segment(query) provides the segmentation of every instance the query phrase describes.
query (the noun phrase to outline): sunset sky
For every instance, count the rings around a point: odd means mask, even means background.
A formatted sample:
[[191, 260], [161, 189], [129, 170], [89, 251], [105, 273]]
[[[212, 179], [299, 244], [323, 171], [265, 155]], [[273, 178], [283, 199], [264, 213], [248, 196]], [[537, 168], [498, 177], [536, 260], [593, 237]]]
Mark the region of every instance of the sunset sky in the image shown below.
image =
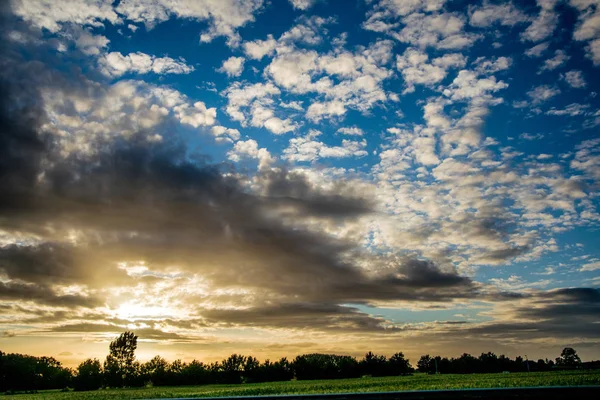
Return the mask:
[[402, 350], [414, 365], [421, 354], [457, 355], [487, 351], [534, 358], [557, 357], [564, 346], [573, 346], [585, 361], [600, 356], [600, 0], [474, 1], [457, 0], [9, 0], [0, 5], [0, 347], [1, 351], [53, 356], [71, 366], [88, 357], [105, 358], [110, 340], [125, 330], [134, 330], [140, 339], [137, 357], [145, 361], [158, 353], [168, 359], [213, 361], [237, 352], [263, 359], [317, 352], [362, 356], [368, 350], [388, 356]]

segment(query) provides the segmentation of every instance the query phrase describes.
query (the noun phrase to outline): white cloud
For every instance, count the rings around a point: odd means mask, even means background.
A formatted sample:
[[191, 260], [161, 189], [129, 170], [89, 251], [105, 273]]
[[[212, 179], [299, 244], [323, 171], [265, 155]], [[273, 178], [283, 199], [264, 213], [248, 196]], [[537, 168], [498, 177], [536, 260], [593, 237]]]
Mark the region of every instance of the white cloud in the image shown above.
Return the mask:
[[597, 1], [592, 0], [588, 1], [584, 0], [570, 0], [571, 6], [575, 7], [579, 12], [578, 24], [573, 34], [573, 39], [580, 41], [586, 41], [589, 43], [586, 47], [588, 57], [593, 61], [594, 65], [600, 65], [600, 6]]
[[580, 12], [578, 24], [573, 34], [573, 35], [576, 40], [588, 40], [600, 36], [600, 10], [598, 2], [593, 0], [588, 1], [582, 0], [571, 0], [571, 6], [575, 7]]
[[525, 132], [520, 135], [519, 136], [520, 139], [531, 141], [534, 140], [542, 139], [545, 135], [540, 133], [534, 134], [530, 134]]
[[459, 53], [449, 53], [440, 57], [432, 59], [432, 63], [433, 65], [442, 67], [446, 69], [451, 68], [461, 68], [465, 66], [468, 59], [463, 55]]
[[289, 1], [294, 8], [300, 10], [306, 11], [316, 3], [316, 0], [289, 0]]
[[535, 57], [539, 57], [547, 50], [549, 46], [549, 42], [543, 42], [541, 43], [536, 45], [529, 49], [525, 51], [525, 55], [532, 58]]
[[205, 126], [214, 125], [217, 113], [215, 108], [207, 108], [204, 102], [198, 101], [191, 106], [188, 104], [182, 104], [174, 107], [175, 114], [179, 119], [182, 124], [186, 124], [197, 128], [201, 126]]
[[582, 71], [578, 70], [567, 71], [564, 75], [561, 75], [561, 79], [565, 80], [571, 87], [576, 88], [585, 88], [587, 84], [583, 76]]
[[405, 162], [414, 160], [417, 163], [427, 166], [438, 165], [440, 161], [436, 154], [436, 140], [432, 131], [418, 126], [413, 131], [409, 130], [397, 128], [388, 128], [386, 131], [394, 135], [392, 142], [394, 147], [398, 151], [386, 153], [385, 157], [397, 157], [399, 162], [401, 160]]
[[553, 33], [558, 23], [558, 15], [554, 10], [558, 0], [537, 0], [537, 4], [540, 10], [537, 16], [525, 31], [521, 35], [521, 39], [524, 41], [538, 42], [547, 38]]
[[397, 55], [396, 62], [396, 67], [401, 73], [404, 79], [406, 88], [404, 92], [413, 92], [415, 84], [420, 84], [431, 87], [435, 84], [440, 82], [446, 77], [448, 69], [453, 68], [464, 67], [466, 63], [466, 58], [461, 54], [456, 53], [446, 54], [443, 56], [434, 59], [428, 64], [429, 56], [425, 53], [415, 48], [407, 48], [402, 55]]
[[[481, 77], [477, 72], [468, 70], [461, 70], [451, 84], [442, 90], [443, 96], [436, 102], [431, 102], [425, 110], [427, 114], [424, 115], [429, 124], [434, 121], [437, 125], [431, 127], [444, 129], [441, 140], [444, 153], [453, 156], [465, 155], [481, 144], [481, 131], [490, 106], [501, 104], [504, 100], [498, 97], [494, 97], [494, 93], [509, 86], [505, 82], [497, 80], [495, 76]], [[468, 104], [460, 118], [450, 121], [443, 113], [443, 107], [454, 102], [467, 102]], [[495, 69], [492, 63], [488, 68]]]
[[261, 60], [264, 56], [273, 54], [275, 50], [277, 43], [273, 36], [269, 34], [266, 40], [259, 40], [247, 42], [244, 43], [243, 46], [245, 54], [250, 58], [256, 60]]
[[445, 78], [446, 74], [445, 68], [428, 63], [428, 55], [420, 50], [408, 47], [402, 55], [397, 55], [396, 62], [396, 66], [403, 76], [406, 88], [404, 92], [413, 92], [415, 84], [422, 84], [428, 86], [438, 83]]
[[226, 112], [232, 119], [240, 122], [243, 126], [247, 126], [250, 117], [250, 125], [256, 127], [263, 127], [275, 134], [281, 134], [294, 131], [299, 126], [289, 118], [283, 119], [276, 116], [274, 110], [275, 103], [272, 97], [280, 94], [280, 90], [270, 82], [265, 84], [261, 83], [243, 85], [239, 82], [235, 82], [224, 92], [228, 99], [228, 104], [226, 108]]
[[101, 35], [95, 35], [91, 34], [88, 30], [80, 29], [76, 35], [75, 44], [77, 48], [85, 54], [91, 56], [96, 56], [108, 46], [109, 40], [105, 36]]
[[497, 81], [495, 77], [493, 76], [486, 78], [478, 78], [475, 72], [467, 70], [461, 70], [455, 80], [442, 92], [447, 96], [453, 100], [460, 100], [482, 98], [490, 95], [489, 94], [508, 87], [508, 84], [502, 81]]
[[578, 270], [582, 272], [591, 271], [595, 271], [600, 270], [600, 261], [596, 261], [594, 262], [585, 264]]
[[271, 132], [275, 134], [280, 135], [285, 133], [294, 131], [298, 127], [292, 120], [288, 118], [283, 120], [279, 118], [275, 117], [270, 118], [266, 119], [262, 125]]
[[391, 29], [397, 26], [397, 24], [389, 21], [419, 11], [430, 12], [439, 11], [443, 6], [446, 0], [381, 0], [376, 5], [368, 14], [368, 18], [363, 25], [363, 29], [379, 32], [385, 32], [390, 33]]
[[589, 44], [587, 47], [588, 53], [588, 57], [593, 60], [594, 65], [600, 65], [600, 38], [589, 42]]
[[103, 26], [103, 21], [107, 21], [113, 24], [121, 23], [121, 19], [117, 14], [111, 5], [112, 1], [100, 0], [74, 0], [67, 2], [59, 2], [48, 0], [14, 0], [10, 3], [14, 14], [40, 28], [44, 28], [54, 33], [61, 30], [62, 24], [67, 23], [73, 23], [77, 25]]
[[105, 20], [114, 25], [123, 23], [123, 19], [145, 24], [148, 29], [173, 17], [208, 22], [208, 29], [200, 35], [201, 42], [207, 42], [219, 36], [226, 36], [229, 45], [233, 46], [238, 44], [240, 39], [237, 29], [254, 20], [254, 13], [263, 5], [263, 0], [205, 0], [183, 1], [159, 0], [122, 0], [117, 7], [113, 7], [113, 1], [107, 0], [71, 0], [67, 2], [46, 0], [12, 0], [12, 8], [14, 13], [38, 27], [47, 29], [52, 32], [57, 32], [61, 30], [63, 24], [70, 23], [83, 26], [102, 27]]
[[208, 21], [209, 26], [207, 30], [200, 35], [200, 42], [209, 42], [218, 36], [225, 36], [229, 46], [236, 46], [241, 40], [236, 30], [254, 20], [254, 13], [263, 5], [263, 0], [205, 0], [183, 1], [159, 0], [122, 0], [115, 10], [131, 21], [144, 23], [149, 29], [157, 24], [168, 20], [173, 16], [184, 19], [190, 19], [200, 21]]
[[312, 16], [310, 17], [304, 17], [300, 18], [300, 22], [287, 31], [283, 33], [279, 39], [280, 44], [283, 46], [289, 46], [302, 43], [303, 44], [313, 46], [319, 44], [323, 41], [323, 35], [326, 31], [323, 26], [335, 22], [334, 17], [328, 18], [324, 18], [317, 16]]
[[433, 176], [437, 179], [443, 181], [455, 181], [460, 180], [470, 175], [472, 176], [478, 173], [480, 170], [468, 163], [458, 161], [452, 158], [446, 158], [440, 165], [433, 169]]
[[337, 132], [347, 135], [352, 136], [360, 136], [364, 135], [364, 131], [360, 128], [355, 126], [351, 127], [343, 127], [338, 129]]
[[156, 133], [164, 130], [158, 128], [163, 124], [184, 124], [196, 127], [205, 126], [214, 124], [217, 112], [215, 108], [209, 108], [202, 102], [194, 102], [182, 93], [167, 87], [158, 86], [135, 80], [122, 80], [113, 84], [100, 88], [92, 93], [73, 90], [60, 90], [55, 87], [49, 88], [40, 85], [40, 91], [46, 108], [52, 117], [44, 126], [44, 130], [54, 134], [59, 145], [61, 154], [66, 156], [73, 153], [84, 154], [92, 154], [99, 148], [98, 144], [118, 137], [126, 139], [134, 135], [147, 132], [146, 139], [150, 141], [159, 141], [162, 137]]
[[512, 64], [512, 58], [503, 56], [490, 60], [486, 59], [482, 57], [477, 58], [473, 63], [476, 67], [475, 70], [480, 74], [492, 74], [501, 71], [506, 70], [510, 68]]
[[98, 61], [102, 71], [106, 76], [118, 77], [126, 73], [132, 73], [143, 74], [151, 72], [158, 74], [187, 74], [194, 71], [194, 67], [187, 65], [183, 59], [178, 61], [169, 57], [158, 57], [138, 52], [129, 54], [125, 56], [118, 52], [111, 52], [102, 57]]
[[534, 105], [540, 104], [552, 98], [561, 93], [561, 92], [557, 87], [548, 85], [541, 85], [536, 87], [526, 94], [531, 98]]
[[214, 126], [211, 128], [211, 132], [215, 137], [217, 142], [232, 142], [240, 139], [240, 132], [236, 129], [231, 128], [227, 128], [223, 126]]
[[300, 101], [292, 101], [288, 102], [280, 102], [280, 107], [294, 110], [299, 111], [304, 111], [304, 109], [302, 106], [302, 102]]
[[552, 108], [545, 113], [548, 115], [553, 115], [560, 116], [564, 115], [573, 116], [583, 115], [589, 109], [589, 105], [586, 105], [577, 103], [573, 103], [562, 109]]
[[237, 57], [233, 56], [224, 61], [220, 69], [218, 69], [219, 72], [226, 73], [230, 77], [236, 77], [240, 76], [243, 71], [244, 67], [244, 61], [245, 61], [244, 57]]
[[523, 100], [521, 101], [513, 101], [512, 103], [512, 107], [518, 109], [526, 108], [529, 106], [529, 102], [527, 100]]
[[251, 111], [249, 109], [255, 102], [264, 107], [265, 99], [269, 99], [273, 96], [279, 95], [280, 91], [276, 86], [269, 82], [243, 85], [239, 82], [234, 82], [231, 86], [226, 89], [224, 93], [228, 100], [226, 112], [232, 119], [240, 122], [244, 127]]
[[463, 15], [451, 13], [432, 14], [430, 15], [416, 13], [407, 16], [402, 20], [404, 27], [398, 32], [391, 33], [392, 36], [401, 42], [408, 43], [421, 48], [432, 47], [439, 49], [463, 49], [471, 46], [480, 36], [476, 34], [465, 32], [464, 27], [465, 23]]
[[491, 4], [486, 0], [480, 7], [469, 7], [469, 21], [470, 25], [478, 27], [489, 27], [496, 23], [505, 26], [512, 26], [524, 22], [528, 20], [527, 16], [520, 10], [515, 7], [512, 2], [508, 2], [499, 4]]
[[568, 61], [570, 57], [566, 53], [565, 51], [561, 50], [555, 50], [555, 56], [549, 59], [545, 60], [544, 64], [540, 68], [540, 72], [547, 70], [551, 71], [563, 65]]
[[593, 179], [600, 180], [600, 139], [589, 139], [576, 146], [577, 151], [574, 158], [571, 162], [570, 167], [584, 172], [588, 176]]
[[435, 129], [446, 130], [451, 127], [451, 122], [449, 118], [444, 114], [444, 107], [447, 103], [441, 99], [436, 100], [432, 99], [426, 103], [423, 107], [423, 117], [426, 122], [428, 127]]
[[389, 40], [379, 40], [365, 48], [360, 46], [356, 52], [352, 53], [338, 49], [321, 55], [315, 50], [298, 49], [294, 47], [285, 46], [277, 48], [277, 55], [265, 69], [265, 74], [283, 89], [295, 94], [314, 93], [315, 104], [308, 111], [308, 115], [315, 120], [319, 120], [322, 115], [343, 115], [346, 109], [350, 108], [365, 112], [371, 109], [375, 103], [387, 101], [388, 97], [382, 87], [382, 81], [392, 76], [392, 72], [384, 66], [391, 60], [393, 42]]
[[233, 148], [227, 154], [228, 159], [234, 162], [238, 162], [245, 158], [258, 159], [259, 163], [259, 170], [266, 169], [275, 162], [275, 159], [266, 148], [259, 148], [257, 142], [253, 139], [248, 139], [250, 140], [236, 142]]
[[315, 51], [296, 51], [280, 55], [273, 59], [273, 60], [266, 69], [265, 72], [269, 74], [278, 85], [293, 92], [300, 93], [306, 93], [314, 88], [311, 77], [311, 72], [315, 71], [317, 67], [316, 63], [318, 56]]
[[305, 116], [314, 122], [319, 122], [323, 118], [329, 118], [337, 116], [341, 116], [346, 113], [346, 109], [343, 102], [337, 100], [333, 100], [328, 102], [315, 102], [310, 105]]
[[320, 158], [336, 158], [359, 157], [363, 157], [367, 155], [365, 148], [367, 143], [365, 139], [359, 141], [343, 140], [341, 146], [329, 146], [322, 142], [314, 139], [322, 134], [316, 130], [310, 130], [306, 136], [289, 139], [289, 145], [283, 152], [283, 158], [295, 162], [310, 162], [318, 160]]

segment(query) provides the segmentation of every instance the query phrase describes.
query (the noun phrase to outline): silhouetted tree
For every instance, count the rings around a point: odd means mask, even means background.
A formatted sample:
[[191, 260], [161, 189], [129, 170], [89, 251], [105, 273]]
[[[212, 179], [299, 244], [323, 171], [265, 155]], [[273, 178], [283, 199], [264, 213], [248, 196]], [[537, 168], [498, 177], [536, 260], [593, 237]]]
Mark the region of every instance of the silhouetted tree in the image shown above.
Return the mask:
[[74, 389], [78, 391], [86, 391], [99, 389], [102, 385], [103, 379], [103, 373], [100, 361], [96, 359], [88, 359], [77, 366], [77, 375], [73, 378]]
[[292, 366], [286, 358], [283, 358], [278, 361], [274, 362], [267, 360], [260, 366], [260, 373], [258, 381], [262, 382], [275, 381], [287, 381], [291, 380], [294, 376], [294, 372]]
[[72, 371], [68, 368], [63, 367], [60, 362], [52, 357], [37, 357], [19, 354], [8, 354], [0, 352], [0, 391], [15, 390], [29, 390], [33, 389], [37, 390], [65, 388], [71, 384], [72, 376]]
[[574, 349], [569, 347], [563, 349], [559, 358], [556, 358], [556, 365], [563, 367], [574, 367], [580, 365], [581, 361], [579, 357]]
[[210, 382], [210, 373], [208, 369], [208, 366], [201, 362], [194, 360], [188, 364], [184, 366], [182, 371], [183, 379], [186, 385], [199, 385], [206, 384]]
[[402, 352], [398, 352], [391, 356], [388, 361], [389, 365], [389, 371], [391, 375], [399, 375], [408, 373], [412, 371], [412, 368], [410, 364], [408, 358], [407, 360]]
[[245, 361], [243, 367], [243, 376], [242, 378], [243, 382], [257, 382], [261, 381], [261, 377], [260, 362], [254, 357], [248, 356]]
[[113, 387], [121, 387], [125, 385], [131, 385], [136, 382], [136, 365], [134, 365], [135, 357], [135, 351], [137, 348], [137, 336], [132, 332], [126, 331], [109, 344], [109, 353], [104, 364], [105, 379], [108, 386]]
[[184, 385], [183, 372], [186, 366], [186, 364], [179, 359], [177, 359], [168, 365], [167, 372], [168, 380], [168, 384], [172, 386]]
[[242, 374], [244, 369], [244, 365], [246, 361], [246, 357], [242, 355], [233, 354], [226, 359], [222, 361], [220, 371], [220, 375], [221, 381], [219, 382], [232, 384], [233, 383], [242, 383]]
[[424, 355], [422, 355], [417, 363], [417, 368], [419, 372], [430, 373], [435, 372], [434, 359], [428, 354]]
[[168, 379], [168, 374], [167, 370], [168, 366], [168, 362], [163, 358], [157, 355], [150, 360], [145, 363], [141, 364], [141, 374], [143, 375], [144, 379], [151, 382], [153, 386], [165, 386], [169, 384]]
[[490, 373], [497, 372], [501, 372], [500, 365], [498, 361], [498, 357], [492, 352], [482, 353], [478, 359], [481, 370], [481, 372]]
[[388, 366], [386, 357], [382, 355], [383, 356], [376, 355], [371, 352], [369, 352], [365, 354], [365, 357], [360, 362], [360, 364], [363, 375], [379, 376], [383, 376], [387, 375], [387, 368]]
[[360, 375], [359, 365], [355, 358], [348, 356], [343, 356], [327, 354], [307, 354], [296, 357], [292, 364], [295, 375], [298, 380], [327, 379], [336, 379], [350, 377], [356, 377]]
[[[51, 357], [36, 357], [18, 354], [7, 354], [0, 351], [0, 390], [59, 389], [73, 383], [76, 390], [93, 390], [105, 385], [112, 387], [139, 386], [149, 382], [156, 386], [199, 385], [203, 384], [284, 381], [297, 377], [298, 380], [352, 378], [366, 374], [374, 376], [398, 375], [412, 372], [412, 367], [401, 351], [388, 358], [368, 352], [360, 362], [350, 356], [314, 353], [297, 356], [291, 364], [285, 357], [275, 362], [268, 360], [261, 364], [255, 357], [234, 354], [221, 362], [215, 362], [207, 365], [195, 360], [187, 364], [178, 359], [170, 363], [159, 355], [142, 364], [135, 360], [137, 337], [131, 332], [126, 332], [110, 343], [110, 353], [107, 357], [103, 369], [98, 359], [89, 359], [79, 364], [75, 377], [71, 370], [62, 366], [60, 362]], [[417, 364], [418, 371], [429, 373], [488, 373], [504, 371], [526, 371], [528, 363], [530, 371], [545, 371], [553, 369], [555, 363], [551, 360], [525, 361], [521, 355], [512, 360], [504, 355], [497, 356], [488, 351], [476, 358], [466, 352], [457, 358], [422, 355]], [[557, 360], [559, 367], [600, 368], [600, 361], [582, 363], [573, 348], [565, 348]]]

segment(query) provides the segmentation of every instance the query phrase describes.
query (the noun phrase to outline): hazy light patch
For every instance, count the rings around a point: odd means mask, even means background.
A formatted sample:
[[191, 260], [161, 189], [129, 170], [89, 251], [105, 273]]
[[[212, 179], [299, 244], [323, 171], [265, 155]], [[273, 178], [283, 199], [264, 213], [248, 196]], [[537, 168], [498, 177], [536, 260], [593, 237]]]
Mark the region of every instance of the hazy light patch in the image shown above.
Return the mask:
[[116, 311], [116, 317], [123, 319], [132, 320], [145, 318], [152, 319], [162, 319], [176, 316], [181, 317], [185, 316], [178, 311], [172, 308], [160, 306], [151, 306], [139, 303], [140, 302], [127, 302], [120, 305]]

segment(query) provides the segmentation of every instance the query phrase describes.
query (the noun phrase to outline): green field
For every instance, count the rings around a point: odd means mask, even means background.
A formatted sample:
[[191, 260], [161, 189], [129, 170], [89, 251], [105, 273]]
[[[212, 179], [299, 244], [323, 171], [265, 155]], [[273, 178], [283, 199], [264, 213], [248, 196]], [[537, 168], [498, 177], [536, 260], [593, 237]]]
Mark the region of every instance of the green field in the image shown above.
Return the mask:
[[0, 396], [9, 399], [56, 399], [85, 400], [190, 397], [251, 396], [285, 394], [300, 394], [391, 391], [415, 390], [452, 389], [548, 386], [600, 385], [600, 370], [593, 371], [571, 371], [494, 374], [454, 375], [437, 375], [416, 374], [412, 376], [310, 381], [299, 381], [230, 385], [185, 386], [175, 387], [155, 387], [131, 389], [114, 389], [85, 392], [74, 392], [46, 391], [33, 395], [20, 394], [22, 395]]

